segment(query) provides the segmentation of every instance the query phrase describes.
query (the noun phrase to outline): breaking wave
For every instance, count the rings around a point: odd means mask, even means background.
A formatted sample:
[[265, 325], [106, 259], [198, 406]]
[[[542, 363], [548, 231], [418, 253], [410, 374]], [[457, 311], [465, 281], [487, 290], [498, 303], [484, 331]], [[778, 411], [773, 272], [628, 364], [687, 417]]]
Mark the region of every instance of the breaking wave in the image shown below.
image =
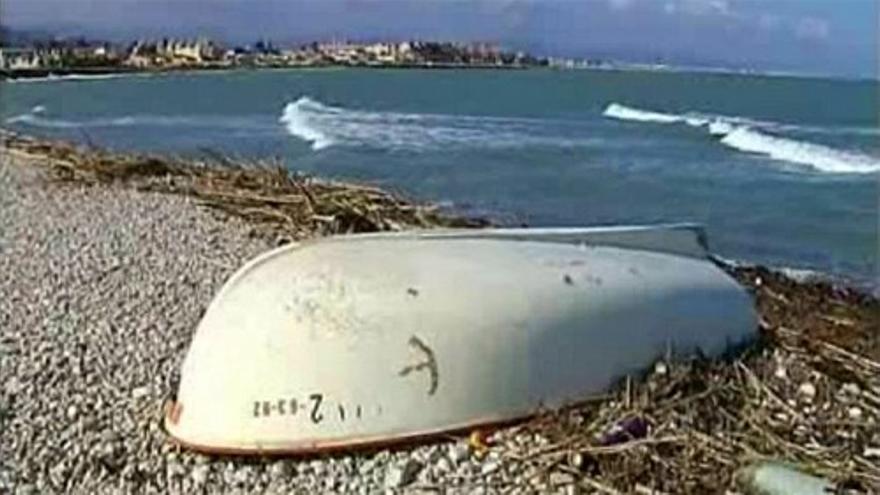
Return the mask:
[[279, 121], [285, 124], [289, 133], [310, 143], [313, 149], [319, 150], [330, 146], [336, 142], [327, 134], [320, 130], [321, 124], [327, 121], [333, 114], [338, 116], [341, 112], [338, 108], [329, 107], [307, 97], [301, 97], [297, 101], [287, 104]]
[[628, 120], [642, 122], [674, 123], [683, 121], [683, 117], [676, 115], [638, 109], [629, 107], [615, 103], [611, 103], [602, 114], [606, 116], [622, 120]]
[[203, 116], [157, 115], [143, 114], [118, 117], [104, 117], [77, 119], [70, 119], [54, 118], [49, 116], [47, 108], [42, 105], [37, 105], [24, 114], [16, 115], [5, 119], [5, 124], [16, 124], [30, 127], [56, 129], [99, 128], [126, 127], [188, 127], [217, 128], [235, 130], [261, 130], [272, 131], [274, 127], [270, 120], [257, 116], [225, 117], [220, 118]]
[[821, 171], [836, 173], [871, 173], [880, 171], [880, 160], [863, 154], [840, 150], [814, 143], [773, 136], [745, 127], [737, 127], [722, 137], [720, 143], [741, 151], [766, 155], [772, 159], [810, 166]]
[[542, 146], [569, 147], [595, 144], [601, 141], [581, 137], [575, 138], [566, 138], [550, 131], [548, 120], [538, 119], [459, 115], [367, 111], [326, 105], [309, 97], [304, 96], [286, 105], [279, 120], [285, 127], [288, 133], [309, 143], [313, 150], [320, 150], [336, 145], [353, 145], [380, 148], [412, 150], [434, 149], [452, 146], [487, 148], [507, 148], [529, 146]]
[[[695, 113], [675, 114], [658, 112], [630, 107], [611, 102], [605, 109], [603, 115], [610, 118], [629, 121], [668, 124], [685, 124], [692, 127], [705, 129], [710, 135], [718, 137], [720, 143], [735, 150], [762, 155], [771, 159], [810, 167], [817, 171], [829, 173], [873, 173], [880, 172], [880, 159], [858, 152], [835, 149], [829, 146], [778, 136], [771, 133], [792, 130], [811, 132], [823, 132], [826, 128], [804, 127], [730, 116]], [[845, 128], [841, 129], [827, 129], [830, 133], [847, 132], [863, 134], [872, 134], [877, 132], [877, 128]]]
[[96, 81], [132, 77], [142, 77], [146, 74], [138, 73], [108, 73], [104, 74], [70, 74], [62, 75], [52, 74], [42, 77], [22, 77], [6, 79], [7, 83], [17, 84], [57, 82], [68, 81]]

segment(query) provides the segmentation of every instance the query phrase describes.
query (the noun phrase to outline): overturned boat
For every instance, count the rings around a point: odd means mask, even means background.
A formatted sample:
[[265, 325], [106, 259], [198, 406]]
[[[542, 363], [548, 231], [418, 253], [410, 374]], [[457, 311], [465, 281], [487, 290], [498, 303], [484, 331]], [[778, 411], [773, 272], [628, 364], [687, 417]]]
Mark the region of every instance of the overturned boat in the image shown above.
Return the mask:
[[716, 355], [753, 336], [757, 326], [751, 297], [708, 259], [702, 230], [690, 224], [652, 227], [461, 230], [339, 236], [289, 245], [259, 256], [237, 272], [218, 293], [198, 326], [182, 368], [179, 392], [166, 411], [165, 428], [177, 442], [201, 451], [232, 453], [296, 453], [388, 443], [524, 418], [541, 410], [581, 401], [607, 389], [616, 379], [641, 370], [666, 353]]

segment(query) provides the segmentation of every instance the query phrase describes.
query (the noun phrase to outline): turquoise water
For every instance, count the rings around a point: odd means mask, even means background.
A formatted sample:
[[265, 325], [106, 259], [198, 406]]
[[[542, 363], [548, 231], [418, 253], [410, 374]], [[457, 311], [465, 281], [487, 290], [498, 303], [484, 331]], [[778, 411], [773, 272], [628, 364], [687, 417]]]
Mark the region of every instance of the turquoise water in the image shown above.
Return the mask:
[[282, 157], [291, 168], [327, 176], [365, 180], [472, 213], [490, 215], [507, 223], [537, 225], [586, 225], [678, 221], [706, 223], [713, 250], [729, 258], [828, 272], [875, 282], [878, 263], [878, 179], [880, 175], [880, 135], [877, 82], [679, 73], [549, 71], [290, 70], [5, 83], [0, 86], [0, 117], [8, 127], [35, 134], [68, 138], [117, 148], [197, 154], [213, 148], [243, 156]]

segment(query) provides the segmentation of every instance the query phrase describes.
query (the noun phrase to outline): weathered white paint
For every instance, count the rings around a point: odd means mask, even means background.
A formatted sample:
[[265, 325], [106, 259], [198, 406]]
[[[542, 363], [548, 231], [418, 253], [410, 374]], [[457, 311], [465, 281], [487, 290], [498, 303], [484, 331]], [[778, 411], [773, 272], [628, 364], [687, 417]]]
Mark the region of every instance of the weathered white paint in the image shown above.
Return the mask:
[[511, 229], [476, 231], [440, 231], [336, 237], [283, 247], [256, 258], [231, 278], [212, 302], [197, 330], [183, 366], [177, 402], [166, 419], [166, 428], [178, 441], [201, 449], [254, 452], [311, 450], [400, 439], [522, 417], [541, 409], [581, 400], [602, 391], [623, 375], [641, 370], [669, 349], [685, 353], [698, 349], [712, 356], [753, 335], [756, 325], [751, 299], [735, 282], [706, 259], [699, 230], [685, 225], [653, 228], [563, 229]]

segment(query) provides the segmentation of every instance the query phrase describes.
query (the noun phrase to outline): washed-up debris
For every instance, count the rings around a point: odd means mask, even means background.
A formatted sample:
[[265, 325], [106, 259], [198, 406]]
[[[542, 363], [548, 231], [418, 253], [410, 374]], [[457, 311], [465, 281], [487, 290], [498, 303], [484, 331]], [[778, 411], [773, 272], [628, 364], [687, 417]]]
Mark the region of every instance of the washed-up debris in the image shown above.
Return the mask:
[[633, 440], [644, 438], [648, 433], [649, 424], [646, 420], [638, 416], [634, 416], [625, 419], [613, 426], [608, 433], [603, 436], [600, 441], [601, 445], [609, 446], [619, 444]]
[[475, 454], [482, 457], [489, 449], [489, 443], [486, 432], [484, 430], [476, 429], [471, 432], [468, 438], [468, 445]]
[[[761, 341], [727, 360], [713, 361], [696, 360], [686, 363], [666, 362], [641, 379], [625, 380], [612, 395], [544, 416], [500, 436], [493, 450], [507, 453], [507, 459], [525, 469], [549, 470], [562, 464], [580, 475], [580, 487], [600, 493], [739, 493], [733, 476], [755, 456], [778, 459], [799, 466], [808, 466], [811, 473], [850, 493], [880, 493], [880, 363], [874, 357], [880, 354], [880, 303], [868, 295], [823, 281], [795, 282], [778, 273], [759, 267], [729, 268], [736, 277], [754, 291], [762, 323]], [[621, 425], [635, 417], [644, 419], [650, 426], [644, 438], [615, 437], [620, 443], [607, 445], [607, 433], [622, 431]], [[538, 433], [548, 439], [547, 445], [524, 449], [514, 439]], [[843, 329], [821, 316], [829, 314], [854, 322]], [[803, 401], [802, 384], [811, 384], [812, 401]], [[751, 284], [760, 277], [760, 287]]]
[[331, 181], [296, 173], [290, 173], [282, 162], [275, 160], [253, 162], [242, 160], [212, 152], [199, 159], [188, 159], [115, 152], [98, 149], [86, 149], [69, 143], [39, 139], [0, 129], [0, 143], [5, 149], [43, 157], [54, 178], [58, 181], [88, 183], [126, 183], [139, 189], [192, 196], [205, 206], [240, 217], [264, 227], [263, 231], [291, 240], [320, 235], [438, 227], [485, 227], [489, 222], [444, 213], [431, 205], [416, 203], [404, 197], [373, 186]]
[[777, 462], [767, 461], [749, 465], [738, 472], [736, 477], [738, 483], [748, 495], [826, 495], [834, 491], [834, 485], [827, 480], [807, 474], [789, 465]]

